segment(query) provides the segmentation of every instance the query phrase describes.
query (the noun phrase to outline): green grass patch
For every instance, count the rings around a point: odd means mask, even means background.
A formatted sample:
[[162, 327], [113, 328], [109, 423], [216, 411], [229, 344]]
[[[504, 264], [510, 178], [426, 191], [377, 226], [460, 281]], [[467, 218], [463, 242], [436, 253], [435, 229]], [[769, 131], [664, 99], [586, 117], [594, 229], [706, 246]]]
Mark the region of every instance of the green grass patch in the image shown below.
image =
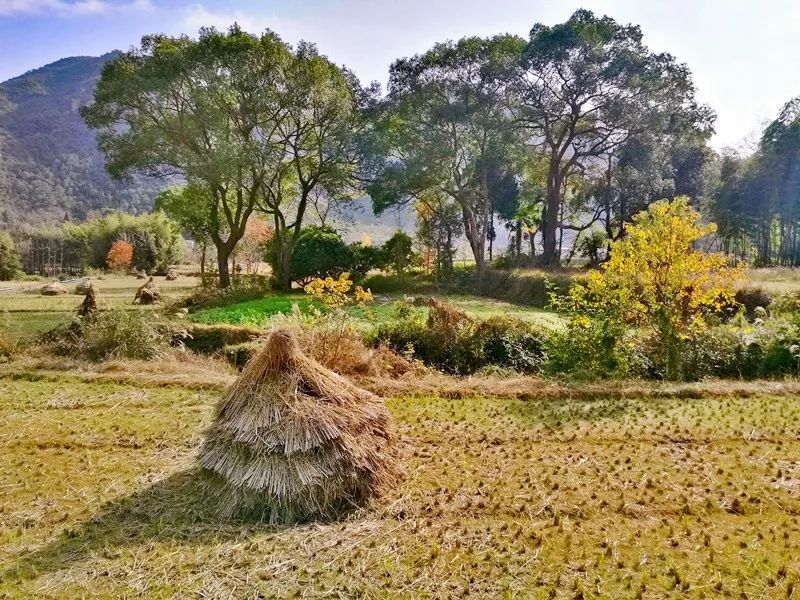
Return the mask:
[[[288, 314], [294, 304], [298, 305], [301, 311], [307, 312], [312, 306], [322, 308], [321, 304], [308, 297], [298, 293], [271, 295], [267, 297], [225, 306], [198, 310], [190, 315], [191, 320], [198, 323], [211, 324], [262, 325], [272, 316], [279, 313]], [[441, 297], [472, 316], [482, 319], [497, 315], [513, 317], [550, 327], [558, 326], [562, 320], [554, 313], [543, 309], [469, 295], [452, 295]], [[355, 307], [348, 307], [346, 312], [362, 326], [382, 322], [392, 318], [395, 312], [395, 302], [402, 299], [402, 295], [395, 294], [380, 297], [372, 304], [365, 308]], [[427, 307], [422, 306], [414, 309], [423, 316], [427, 315]]]
[[312, 306], [318, 305], [310, 297], [299, 294], [288, 294], [282, 295], [276, 294], [263, 298], [225, 306], [198, 310], [190, 315], [191, 320], [198, 323], [211, 324], [219, 324], [223, 323], [241, 325], [253, 325], [262, 324], [270, 317], [279, 313], [288, 314], [292, 309], [293, 304], [297, 304], [301, 311], [307, 311]]

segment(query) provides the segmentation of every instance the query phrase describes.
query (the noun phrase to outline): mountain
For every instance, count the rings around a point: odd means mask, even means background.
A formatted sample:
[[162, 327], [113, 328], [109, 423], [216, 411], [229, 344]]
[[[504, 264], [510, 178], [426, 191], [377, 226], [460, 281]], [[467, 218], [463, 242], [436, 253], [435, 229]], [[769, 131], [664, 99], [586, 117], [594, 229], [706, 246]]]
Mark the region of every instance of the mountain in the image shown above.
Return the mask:
[[[115, 51], [98, 57], [75, 57], [65, 58], [0, 84], [0, 228], [27, 225], [39, 226], [58, 223], [67, 218], [78, 221], [110, 209], [136, 213], [152, 210], [154, 198], [165, 182], [141, 177], [129, 182], [114, 181], [105, 170], [103, 157], [97, 148], [95, 134], [85, 124], [79, 114], [79, 107], [91, 102], [94, 88], [104, 64], [121, 54]], [[354, 241], [366, 234], [378, 243], [386, 239], [398, 228], [413, 232], [413, 224], [404, 211], [386, 213], [378, 218], [373, 215], [369, 199], [365, 198], [346, 206], [332, 222]], [[309, 222], [314, 222], [313, 215], [309, 215]]]
[[117, 209], [136, 213], [152, 209], [154, 196], [164, 183], [141, 178], [128, 182], [113, 181], [105, 170], [103, 157], [97, 148], [95, 134], [83, 122], [79, 114], [79, 107], [91, 101], [94, 87], [104, 64], [118, 56], [120, 52], [114, 51], [99, 57], [77, 57], [65, 58], [0, 84], [0, 226], [36, 225], [53, 224], [65, 219], [80, 220], [107, 209]]

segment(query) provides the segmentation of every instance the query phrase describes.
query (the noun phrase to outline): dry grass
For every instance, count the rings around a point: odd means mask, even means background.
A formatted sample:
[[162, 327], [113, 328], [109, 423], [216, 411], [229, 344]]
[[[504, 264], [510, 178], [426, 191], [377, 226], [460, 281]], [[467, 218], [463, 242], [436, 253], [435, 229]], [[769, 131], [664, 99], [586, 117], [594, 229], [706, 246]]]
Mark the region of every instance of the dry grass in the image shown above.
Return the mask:
[[750, 285], [762, 288], [766, 292], [773, 295], [778, 294], [787, 294], [800, 292], [800, 269], [796, 269], [787, 267], [772, 267], [774, 268], [751, 269], [747, 272], [747, 279]]
[[406, 481], [385, 499], [338, 522], [284, 528], [219, 518], [208, 504], [192, 463], [218, 394], [178, 388], [151, 388], [95, 382], [2, 380], [0, 386], [0, 596], [23, 597], [365, 597], [647, 597], [793, 597], [800, 577], [800, 401], [795, 395], [699, 398], [518, 399], [406, 397], [387, 402], [400, 430]]

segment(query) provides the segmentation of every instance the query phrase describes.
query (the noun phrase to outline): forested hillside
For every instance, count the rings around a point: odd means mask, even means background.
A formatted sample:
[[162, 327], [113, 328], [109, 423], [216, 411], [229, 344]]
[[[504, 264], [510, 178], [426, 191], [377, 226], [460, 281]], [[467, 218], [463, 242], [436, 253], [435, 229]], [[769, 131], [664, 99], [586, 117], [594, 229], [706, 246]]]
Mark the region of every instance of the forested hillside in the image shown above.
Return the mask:
[[95, 135], [83, 122], [78, 111], [80, 106], [89, 102], [104, 63], [116, 57], [118, 52], [111, 52], [99, 57], [72, 57], [63, 59], [0, 84], [0, 226], [15, 227], [25, 224], [37, 225], [61, 221], [68, 215], [71, 220], [79, 220], [94, 212], [109, 208], [135, 212], [152, 209], [155, 192], [162, 184], [157, 181], [138, 179], [131, 182], [115, 182], [105, 171], [103, 158], [97, 148]]

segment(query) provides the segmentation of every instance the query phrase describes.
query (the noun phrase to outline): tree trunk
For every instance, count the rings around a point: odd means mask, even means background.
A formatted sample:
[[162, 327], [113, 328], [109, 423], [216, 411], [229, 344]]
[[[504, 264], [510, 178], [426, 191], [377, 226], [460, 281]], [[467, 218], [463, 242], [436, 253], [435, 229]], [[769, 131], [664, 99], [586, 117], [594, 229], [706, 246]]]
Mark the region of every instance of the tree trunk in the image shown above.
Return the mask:
[[287, 292], [291, 290], [291, 271], [290, 267], [291, 253], [288, 249], [285, 241], [278, 250], [275, 262], [273, 276], [272, 274], [273, 285], [276, 290]]
[[217, 247], [217, 258], [218, 266], [219, 284], [220, 288], [228, 288], [230, 285], [230, 276], [228, 260], [231, 253], [231, 250], [224, 245]]
[[558, 266], [560, 257], [557, 254], [557, 238], [558, 220], [561, 202], [561, 178], [558, 172], [558, 164], [553, 167], [551, 167], [547, 182], [546, 204], [542, 221], [542, 230], [543, 246], [542, 253], [539, 258], [541, 265], [547, 267], [554, 267]]
[[205, 282], [206, 256], [207, 250], [207, 244], [203, 242], [201, 252], [201, 261], [200, 268], [201, 280], [204, 284]]

